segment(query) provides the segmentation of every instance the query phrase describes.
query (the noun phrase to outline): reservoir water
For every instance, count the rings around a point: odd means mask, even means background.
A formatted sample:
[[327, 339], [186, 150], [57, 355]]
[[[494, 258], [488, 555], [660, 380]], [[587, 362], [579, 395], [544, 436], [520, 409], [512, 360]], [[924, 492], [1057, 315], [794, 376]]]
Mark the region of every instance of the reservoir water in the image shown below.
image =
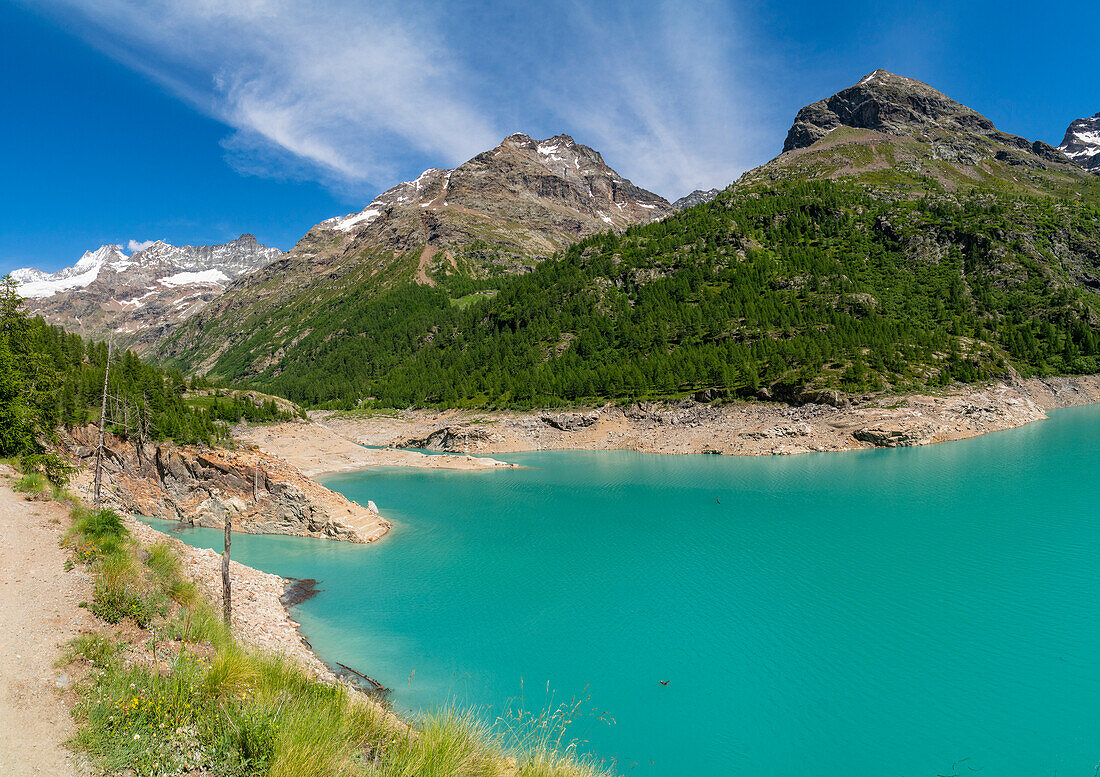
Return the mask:
[[[396, 524], [390, 536], [372, 547], [289, 537], [235, 536], [234, 559], [280, 575], [318, 578], [322, 593], [295, 609], [303, 631], [323, 659], [346, 663], [393, 688], [395, 708], [415, 711], [457, 700], [483, 708], [490, 718], [520, 704], [529, 710], [579, 699], [571, 732], [585, 748], [631, 775], [707, 776], [869, 775], [1094, 776], [1100, 750], [1100, 406], [1053, 412], [1051, 420], [966, 441], [919, 448], [763, 458], [562, 451], [499, 456], [527, 468], [505, 471], [382, 470], [329, 477], [325, 484], [363, 503], [372, 498]], [[188, 529], [185, 542], [220, 549], [220, 532]]]

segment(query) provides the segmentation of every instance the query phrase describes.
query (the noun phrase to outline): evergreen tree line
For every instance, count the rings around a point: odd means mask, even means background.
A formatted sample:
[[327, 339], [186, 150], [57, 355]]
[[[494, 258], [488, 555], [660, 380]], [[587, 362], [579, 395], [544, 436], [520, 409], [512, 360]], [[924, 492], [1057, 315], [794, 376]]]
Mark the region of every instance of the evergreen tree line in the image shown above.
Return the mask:
[[[108, 360], [108, 343], [92, 342], [45, 323], [41, 318], [29, 318], [22, 309], [16, 283], [8, 275], [0, 280], [0, 457], [38, 452], [59, 427], [98, 423]], [[183, 398], [185, 379], [178, 370], [168, 372], [145, 363], [129, 350], [111, 353], [107, 398], [107, 430], [152, 441], [171, 439], [181, 443], [211, 443], [220, 436], [219, 425], [211, 414], [188, 405]]]
[[709, 387], [748, 397], [769, 388], [905, 389], [984, 380], [1014, 368], [1026, 375], [1100, 372], [1100, 296], [1080, 279], [1100, 272], [1100, 211], [1090, 204], [979, 191], [896, 202], [877, 200], [851, 183], [797, 182], [730, 194], [657, 223], [587, 238], [526, 275], [501, 278], [496, 295], [463, 307], [452, 303], [470, 284], [440, 275], [437, 288], [409, 284], [378, 293], [353, 288], [291, 328], [285, 318], [257, 324], [249, 341], [226, 352], [214, 370], [231, 381], [248, 377], [253, 363], [274, 349], [272, 332], [310, 332], [289, 348], [285, 360], [250, 378], [254, 385], [309, 405], [352, 407], [366, 401], [387, 406], [436, 405], [518, 406], [678, 396]]

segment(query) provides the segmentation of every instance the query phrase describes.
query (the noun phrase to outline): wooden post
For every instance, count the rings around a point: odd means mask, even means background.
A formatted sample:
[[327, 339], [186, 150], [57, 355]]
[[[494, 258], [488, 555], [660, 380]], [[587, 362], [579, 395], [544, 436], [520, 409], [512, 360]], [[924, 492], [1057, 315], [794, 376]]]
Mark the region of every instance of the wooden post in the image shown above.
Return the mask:
[[102, 464], [104, 445], [108, 382], [111, 359], [111, 345], [108, 343], [108, 349], [101, 405], [101, 415], [99, 428], [94, 481], [94, 491], [93, 502], [95, 506], [99, 506], [101, 502]]
[[228, 510], [225, 517], [224, 534], [224, 550], [222, 556], [223, 609], [223, 615], [225, 623], [227, 627], [231, 627], [231, 593], [230, 572], [231, 520]]

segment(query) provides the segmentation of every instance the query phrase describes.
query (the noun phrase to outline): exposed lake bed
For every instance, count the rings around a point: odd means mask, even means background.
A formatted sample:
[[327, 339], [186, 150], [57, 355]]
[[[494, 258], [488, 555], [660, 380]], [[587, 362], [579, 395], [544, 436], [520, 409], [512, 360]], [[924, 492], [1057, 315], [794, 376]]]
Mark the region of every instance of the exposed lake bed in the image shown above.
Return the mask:
[[[289, 459], [307, 471], [318, 451], [331, 451], [318, 472], [344, 471], [387, 464], [395, 466], [445, 466], [458, 469], [497, 466], [488, 456], [538, 450], [624, 450], [668, 454], [781, 455], [923, 445], [961, 439], [1017, 427], [1045, 418], [1048, 410], [1100, 402], [1100, 375], [1020, 379], [983, 385], [955, 386], [935, 392], [901, 394], [883, 393], [860, 396], [833, 391], [804, 392], [786, 402], [730, 400], [713, 401], [643, 402], [561, 410], [518, 411], [496, 410], [312, 411], [312, 426], [282, 424], [249, 431], [247, 440]], [[456, 456], [446, 462], [424, 458], [406, 448], [438, 450], [480, 457]], [[386, 450], [356, 451], [349, 459], [340, 452], [351, 442]], [[697, 400], [716, 399], [718, 392], [698, 393]]]
[[[1097, 484], [1100, 407], [1056, 411], [1049, 421], [966, 441], [919, 448], [777, 458], [664, 457], [625, 452], [543, 452], [507, 456], [521, 468], [476, 473], [393, 468], [334, 476], [324, 483], [353, 499], [374, 499], [396, 526], [386, 541], [367, 547], [283, 537], [243, 536], [234, 541], [234, 559], [278, 575], [318, 579], [321, 594], [293, 609], [304, 633], [322, 659], [347, 663], [392, 687], [397, 708], [413, 710], [442, 705], [455, 696], [499, 713], [520, 697], [528, 710], [578, 697], [588, 712], [571, 729], [588, 750], [635, 774], [818, 773], [952, 774], [953, 763], [995, 774], [1091, 774], [1097, 755], [1100, 618], [1095, 607], [1100, 578], [1091, 559], [1099, 534], [1093, 496]], [[218, 547], [214, 531], [185, 532], [185, 541]]]

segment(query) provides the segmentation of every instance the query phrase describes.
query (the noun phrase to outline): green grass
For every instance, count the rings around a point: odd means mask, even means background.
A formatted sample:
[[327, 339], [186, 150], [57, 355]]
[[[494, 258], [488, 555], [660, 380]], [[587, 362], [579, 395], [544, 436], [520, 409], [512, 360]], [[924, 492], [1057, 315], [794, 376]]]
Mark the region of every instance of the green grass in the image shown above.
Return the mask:
[[22, 475], [13, 485], [14, 489], [25, 494], [29, 497], [48, 497], [51, 491], [50, 484], [44, 475], [40, 473], [33, 472]]
[[485, 291], [480, 291], [468, 294], [451, 300], [452, 304], [459, 309], [464, 309], [477, 302], [491, 298], [497, 294], [497, 290], [487, 290]]

